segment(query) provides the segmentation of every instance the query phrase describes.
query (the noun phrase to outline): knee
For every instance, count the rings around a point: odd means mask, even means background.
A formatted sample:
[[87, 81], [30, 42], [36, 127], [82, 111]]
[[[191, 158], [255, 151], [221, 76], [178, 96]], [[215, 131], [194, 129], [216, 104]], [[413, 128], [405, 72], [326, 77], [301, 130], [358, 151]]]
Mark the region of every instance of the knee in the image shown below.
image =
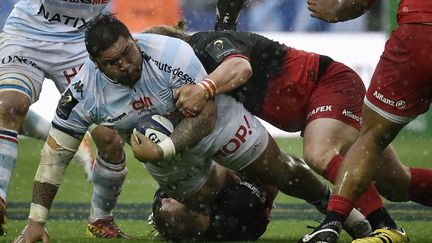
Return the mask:
[[303, 159], [296, 157], [291, 157], [291, 159], [290, 159], [292, 162], [290, 167], [292, 175], [297, 175], [295, 176], [305, 178], [303, 177], [308, 176], [312, 175], [312, 173], [311, 169], [308, 165]]
[[321, 175], [323, 175], [323, 174], [326, 169], [328, 164], [331, 159], [331, 157], [335, 155], [336, 154], [335, 152], [329, 153], [331, 152], [326, 152], [321, 149], [313, 148], [304, 151], [304, 158], [307, 164], [313, 170], [317, 173]]
[[12, 129], [18, 130], [25, 118], [27, 112], [31, 104], [30, 99], [26, 96], [20, 94], [16, 92], [5, 92], [1, 94], [0, 103], [0, 117], [2, 126]]
[[103, 159], [105, 160], [113, 163], [122, 162], [124, 159], [125, 154], [124, 149], [125, 143], [121, 137], [118, 134], [114, 133], [108, 133], [104, 135], [94, 138], [96, 144], [98, 148], [98, 152]]

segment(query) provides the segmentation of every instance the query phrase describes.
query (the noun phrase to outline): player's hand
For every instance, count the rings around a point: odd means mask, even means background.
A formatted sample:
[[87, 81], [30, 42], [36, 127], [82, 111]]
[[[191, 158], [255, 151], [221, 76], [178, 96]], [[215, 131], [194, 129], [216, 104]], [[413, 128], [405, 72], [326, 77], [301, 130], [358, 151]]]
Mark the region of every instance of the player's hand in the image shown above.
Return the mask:
[[341, 4], [341, 0], [307, 0], [308, 8], [308, 9], [311, 13], [310, 15], [311, 17], [320, 19], [327, 22], [338, 22], [337, 11], [339, 7]]
[[187, 84], [182, 86], [174, 91], [174, 98], [178, 100], [176, 102], [176, 106], [186, 117], [190, 117], [195, 115], [199, 113], [204, 107], [207, 102], [207, 97], [205, 92], [200, 86]]
[[131, 136], [130, 142], [134, 155], [134, 157], [138, 160], [142, 162], [149, 162], [158, 161], [162, 160], [163, 156], [163, 153], [160, 147], [151, 140], [137, 130], [134, 130], [133, 134]]
[[43, 223], [32, 221], [30, 218], [29, 221], [21, 233], [12, 243], [31, 243], [39, 241], [41, 241], [44, 243], [48, 243], [49, 241], [49, 236], [47, 230], [44, 225]]

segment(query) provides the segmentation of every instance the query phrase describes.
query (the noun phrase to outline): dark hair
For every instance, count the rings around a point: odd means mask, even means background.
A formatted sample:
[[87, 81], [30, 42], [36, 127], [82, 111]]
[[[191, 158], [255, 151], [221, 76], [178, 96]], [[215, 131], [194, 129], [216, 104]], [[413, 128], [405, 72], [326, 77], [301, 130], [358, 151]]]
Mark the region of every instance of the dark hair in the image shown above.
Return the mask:
[[188, 35], [184, 32], [185, 24], [184, 20], [180, 20], [175, 26], [161, 25], [151, 27], [145, 30], [143, 33], [151, 33], [168, 36], [180, 39], [187, 42], [190, 36]]
[[213, 204], [210, 213], [210, 225], [206, 233], [207, 239], [213, 241], [255, 241], [265, 232], [269, 221], [267, 198], [266, 193], [259, 187], [244, 180], [240, 182], [232, 182], [223, 188], [219, 196]]
[[162, 202], [161, 202], [163, 198], [168, 198], [168, 196], [162, 189], [158, 189], [154, 196], [154, 200], [152, 208], [152, 213], [149, 218], [150, 222], [154, 227], [157, 233], [161, 238], [165, 240], [178, 242], [179, 241], [195, 241], [199, 236], [195, 229], [195, 224], [187, 219], [184, 218], [178, 215], [173, 215], [169, 212], [161, 211]]
[[267, 206], [268, 208], [266, 193], [260, 188], [252, 184], [245, 181], [237, 182], [233, 181], [225, 185], [216, 200], [210, 207], [209, 213], [210, 219], [210, 224], [207, 230], [200, 235], [194, 234], [189, 230], [178, 230], [180, 229], [171, 223], [175, 221], [181, 222], [180, 218], [172, 221], [170, 216], [160, 211], [162, 197], [163, 198], [169, 197], [166, 193], [159, 189], [156, 193], [152, 211], [154, 212], [150, 217], [155, 229], [163, 239], [173, 241], [201, 240], [212, 241], [252, 241], [256, 240], [265, 232], [269, 220]]
[[120, 21], [116, 18], [114, 14], [110, 13], [104, 13], [96, 16], [89, 21], [86, 25], [87, 29], [85, 35], [85, 42], [86, 48], [90, 56], [94, 58], [99, 56], [100, 52], [106, 50], [116, 42], [119, 38], [121, 36], [128, 38], [132, 37], [127, 27]]

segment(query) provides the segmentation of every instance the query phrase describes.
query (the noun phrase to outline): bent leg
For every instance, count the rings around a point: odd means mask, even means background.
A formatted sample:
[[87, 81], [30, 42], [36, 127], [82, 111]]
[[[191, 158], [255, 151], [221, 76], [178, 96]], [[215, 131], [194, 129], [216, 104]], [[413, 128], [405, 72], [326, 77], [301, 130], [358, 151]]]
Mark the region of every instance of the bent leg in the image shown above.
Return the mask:
[[358, 130], [351, 126], [341, 121], [330, 118], [320, 118], [309, 123], [304, 130], [304, 139], [303, 143], [304, 147], [304, 157], [307, 164], [317, 173], [324, 176], [328, 167], [328, 165], [336, 155], [344, 155], [349, 148], [354, 142], [358, 135]]
[[[353, 127], [345, 123], [335, 119], [325, 118], [320, 118], [309, 123], [306, 128], [304, 135], [304, 153], [306, 161], [318, 173], [331, 182], [334, 183], [338, 172], [343, 160], [343, 156], [358, 136], [358, 131]], [[382, 201], [378, 193], [372, 184], [368, 189], [356, 203], [356, 205], [366, 216], [377, 209], [383, 207]]]
[[315, 202], [327, 197], [327, 186], [320, 180], [301, 159], [286, 155], [282, 152], [280, 150], [274, 139], [270, 137], [267, 149], [264, 152], [260, 157], [245, 168], [241, 172], [249, 178], [258, 180], [263, 183], [272, 185], [278, 188], [279, 190], [288, 195], [303, 199], [309, 202]]
[[400, 202], [409, 201], [409, 189], [411, 180], [411, 176], [410, 169], [402, 164], [399, 159], [391, 145], [384, 149], [383, 154], [377, 165], [377, 171], [375, 176], [376, 186], [382, 196], [391, 201]]
[[404, 166], [400, 161], [391, 146], [388, 146], [383, 153], [383, 158], [377, 166], [377, 172], [375, 176], [376, 185], [381, 194], [388, 200], [398, 202], [405, 202], [410, 200], [417, 203], [428, 206], [432, 206], [432, 170], [424, 168], [415, 168]]
[[94, 187], [91, 206], [91, 212], [87, 229], [87, 234], [92, 237], [119, 238], [129, 238], [129, 236], [122, 232], [114, 222], [114, 218], [112, 212], [115, 207], [128, 171], [126, 167], [126, 156], [124, 150], [124, 142], [117, 132], [111, 129], [101, 126], [97, 126], [91, 133], [98, 149], [98, 152], [92, 175], [92, 182]]
[[4, 199], [6, 198], [7, 190], [11, 175], [15, 166], [18, 148], [17, 137], [18, 131], [23, 121], [31, 102], [28, 96], [18, 92], [12, 91], [5, 91], [1, 92], [0, 101], [0, 167], [3, 168], [0, 172], [0, 198]]
[[[345, 123], [335, 119], [325, 118], [320, 118], [309, 123], [305, 129], [304, 138], [304, 150], [306, 161], [315, 168], [318, 173], [331, 182], [335, 183], [337, 174], [341, 167], [344, 156], [343, 156], [358, 136], [358, 131], [353, 127]], [[355, 206], [369, 219], [373, 229], [379, 228], [384, 226], [393, 227], [396, 225], [384, 207], [383, 202], [377, 190], [373, 184], [370, 184], [367, 189], [355, 203]]]
[[[382, 157], [382, 154], [384, 150], [395, 137], [399, 131], [403, 128], [403, 125], [390, 122], [376, 113], [366, 106], [363, 107], [364, 121], [359, 138], [356, 141], [351, 147], [345, 157], [343, 165], [337, 176], [336, 183], [337, 187], [335, 193], [338, 194], [343, 195], [347, 198], [355, 201], [368, 187], [375, 177], [378, 163]], [[380, 126], [374, 125], [376, 124], [380, 124]]]
[[98, 152], [92, 175], [92, 180], [94, 187], [92, 202], [92, 212], [90, 218], [90, 222], [93, 222], [101, 218], [105, 219], [112, 218], [112, 209], [114, 208], [127, 172], [125, 161], [124, 142], [114, 130], [101, 126], [97, 126], [91, 133], [94, 140], [98, 148]]

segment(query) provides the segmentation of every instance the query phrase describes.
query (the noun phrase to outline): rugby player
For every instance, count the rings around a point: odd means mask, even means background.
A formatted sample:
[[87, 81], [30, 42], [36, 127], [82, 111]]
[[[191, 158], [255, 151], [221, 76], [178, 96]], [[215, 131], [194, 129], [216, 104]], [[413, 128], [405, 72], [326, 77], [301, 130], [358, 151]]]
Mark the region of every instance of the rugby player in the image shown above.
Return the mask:
[[266, 230], [271, 217], [270, 216], [273, 205], [273, 201], [279, 191], [272, 187], [255, 183], [244, 178], [232, 179], [229, 176], [230, 181], [223, 187], [218, 195], [205, 212], [199, 212], [191, 209], [174, 199], [169, 197], [166, 192], [160, 189], [155, 193], [152, 210], [152, 213], [149, 218], [150, 224], [154, 226], [157, 235], [166, 240], [176, 241], [190, 239], [192, 238], [197, 241], [253, 241], [258, 239]]
[[[176, 109], [172, 91], [188, 83], [201, 82], [207, 75], [204, 68], [188, 44], [178, 39], [154, 34], [140, 34], [132, 37], [127, 28], [111, 14], [104, 14], [96, 17], [88, 23], [85, 41], [91, 60], [87, 61], [63, 94], [58, 105], [51, 130], [42, 152], [41, 159], [35, 178], [33, 195], [28, 224], [14, 242], [34, 242], [38, 240], [48, 241], [48, 235], [44, 227], [51, 204], [62, 181], [65, 170], [83, 135], [89, 130], [98, 148], [92, 179], [96, 186], [93, 201], [97, 203], [102, 199], [111, 203], [105, 207], [112, 207], [116, 202], [127, 171], [125, 163], [124, 141], [128, 141], [132, 131], [140, 117], [150, 114], [175, 114]], [[255, 178], [274, 182], [280, 189], [303, 195], [305, 199], [320, 206], [326, 200], [327, 188], [303, 163], [295, 163], [282, 154], [273, 161], [269, 161], [267, 156], [281, 153], [274, 141], [270, 139], [262, 125], [245, 110], [239, 112], [242, 105], [225, 96], [215, 97], [216, 107], [211, 99], [201, 112], [190, 118], [183, 118], [168, 138], [156, 145], [138, 133], [140, 152], [134, 154], [141, 160], [155, 162], [146, 165], [150, 171], [167, 173], [170, 177], [152, 172], [155, 179], [170, 193], [181, 201], [189, 202], [199, 208], [203, 197], [196, 197], [192, 200], [187, 200], [198, 187], [203, 194], [212, 197], [213, 188], [219, 188], [218, 182], [205, 184], [208, 173], [213, 172], [211, 163], [197, 163], [201, 161], [211, 161], [211, 156], [220, 156], [219, 161], [236, 161], [229, 166], [241, 169], [246, 165], [249, 174], [258, 173]], [[236, 160], [238, 153], [233, 154], [230, 145], [214, 136], [208, 136], [214, 129], [222, 126], [215, 119], [215, 108], [224, 118], [223, 124], [233, 124], [224, 128], [223, 139], [240, 139], [249, 149], [236, 149], [245, 155], [243, 159]], [[195, 151], [213, 144], [215, 150], [205, 156]], [[179, 161], [172, 157], [188, 148]], [[249, 164], [258, 154], [261, 158], [260, 163]], [[101, 215], [101, 211], [92, 211], [90, 218]], [[301, 170], [306, 174], [284, 173], [294, 170]], [[297, 188], [291, 184], [302, 183], [307, 188]], [[171, 162], [177, 163], [173, 170], [169, 168]], [[181, 173], [183, 166], [189, 168], [186, 173]], [[239, 127], [248, 134], [238, 133]], [[292, 181], [287, 180], [287, 175], [293, 175]], [[262, 169], [268, 169], [268, 173], [263, 175]], [[180, 185], [185, 190], [174, 190]], [[191, 161], [196, 164], [183, 164], [187, 161]], [[202, 146], [192, 146], [199, 141]], [[255, 168], [264, 163], [269, 163], [259, 168]], [[310, 193], [318, 189], [320, 193]], [[108, 215], [108, 220], [112, 220], [112, 215]], [[164, 181], [164, 178], [177, 180]], [[106, 210], [101, 204], [100, 210]], [[226, 132], [234, 136], [226, 136]], [[250, 135], [250, 139], [243, 139]], [[155, 161], [165, 162], [160, 164]]]
[[[392, 189], [394, 201], [412, 201], [432, 207], [432, 170], [423, 168], [408, 168], [392, 171], [390, 161], [382, 161], [378, 159], [382, 153], [394, 139], [402, 128], [416, 117], [429, 109], [432, 97], [431, 86], [431, 61], [430, 56], [432, 45], [432, 2], [415, 0], [400, 0], [397, 18], [399, 26], [391, 35], [385, 46], [383, 53], [373, 75], [364, 100], [363, 113], [363, 123], [358, 137], [347, 153], [335, 183], [336, 189], [328, 208], [329, 212], [323, 224], [313, 232], [318, 234], [314, 242], [320, 239], [329, 238], [328, 242], [337, 242], [337, 230], [331, 235], [327, 234], [331, 224], [343, 221], [357, 199], [371, 181], [375, 180], [377, 185], [384, 184]], [[342, 1], [328, 0], [307, 0], [312, 16], [330, 22], [336, 22], [343, 21], [358, 17], [368, 10], [375, 1], [371, 0]], [[403, 229], [391, 228], [384, 231], [379, 229], [369, 238], [359, 240], [354, 242], [370, 242], [375, 238], [388, 238], [392, 242], [410, 242]]]
[[[0, 39], [0, 149], [0, 235], [6, 235], [6, 199], [9, 182], [16, 162], [18, 145], [17, 140], [18, 132], [22, 126], [30, 105], [38, 100], [43, 81], [47, 78], [53, 80], [59, 91], [63, 92], [73, 77], [79, 70], [88, 56], [83, 41], [86, 22], [99, 13], [105, 11], [108, 7], [109, 0], [99, 1], [70, 1], [42, 0], [38, 1], [30, 0], [21, 0], [16, 3], [5, 24]], [[106, 234], [109, 228], [116, 227], [113, 222], [109, 222], [99, 226], [101, 231]], [[84, 144], [84, 152], [89, 147], [85, 148], [88, 141]], [[87, 161], [88, 168], [92, 161]], [[112, 232], [113, 236], [117, 235], [116, 231]], [[35, 120], [30, 122], [39, 122]]]
[[[333, 60], [329, 57], [292, 48], [253, 33], [227, 31], [221, 32], [199, 32], [191, 36], [169, 28], [155, 27], [148, 31], [171, 35], [186, 40], [194, 49], [209, 74], [209, 78], [201, 85], [188, 85], [176, 90], [177, 107], [181, 110], [199, 111], [207, 99], [218, 93], [228, 93], [243, 103], [245, 107], [255, 115], [283, 130], [290, 132], [300, 131], [304, 139], [304, 157], [310, 167], [333, 183], [345, 154], [358, 135], [361, 121], [361, 113], [365, 88], [361, 79], [354, 71], [345, 65]], [[367, 216], [374, 230], [386, 228], [398, 228], [386, 209], [374, 185], [370, 184], [366, 192], [354, 204]], [[216, 26], [220, 29], [231, 28], [235, 23], [240, 9], [232, 6], [245, 1], [227, 1], [223, 0], [218, 3], [218, 18]], [[388, 163], [385, 172], [405, 173], [407, 168], [401, 165], [392, 148], [388, 146], [379, 159]], [[383, 193], [393, 194], [392, 188], [382, 185]]]

